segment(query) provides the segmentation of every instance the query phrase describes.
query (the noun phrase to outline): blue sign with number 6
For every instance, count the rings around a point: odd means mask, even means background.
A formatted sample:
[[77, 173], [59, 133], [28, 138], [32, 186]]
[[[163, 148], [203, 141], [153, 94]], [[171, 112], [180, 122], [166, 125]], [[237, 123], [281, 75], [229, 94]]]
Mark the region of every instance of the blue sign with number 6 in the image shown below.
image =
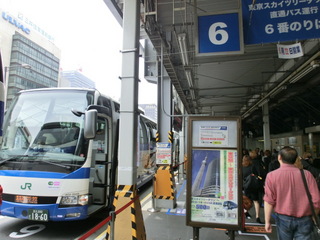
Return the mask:
[[239, 13], [226, 13], [228, 14], [211, 15], [198, 17], [198, 54], [207, 53], [232, 52], [241, 51], [241, 39], [239, 27]]

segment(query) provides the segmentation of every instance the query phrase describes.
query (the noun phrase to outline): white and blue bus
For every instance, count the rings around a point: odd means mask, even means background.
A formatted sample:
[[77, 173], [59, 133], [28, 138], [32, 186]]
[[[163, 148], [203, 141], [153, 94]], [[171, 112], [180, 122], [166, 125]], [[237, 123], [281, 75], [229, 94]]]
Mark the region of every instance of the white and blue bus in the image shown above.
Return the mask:
[[[117, 180], [119, 115], [120, 105], [112, 99], [102, 95], [99, 91], [91, 89], [63, 88], [47, 88], [21, 91], [6, 112], [3, 125], [3, 137], [0, 149], [0, 184], [3, 188], [3, 202], [1, 206], [1, 214], [7, 216], [38, 221], [67, 221], [84, 219], [93, 213], [103, 208], [111, 207]], [[155, 163], [155, 141], [156, 123], [140, 114], [137, 147], [137, 183], [138, 187], [153, 178]]]

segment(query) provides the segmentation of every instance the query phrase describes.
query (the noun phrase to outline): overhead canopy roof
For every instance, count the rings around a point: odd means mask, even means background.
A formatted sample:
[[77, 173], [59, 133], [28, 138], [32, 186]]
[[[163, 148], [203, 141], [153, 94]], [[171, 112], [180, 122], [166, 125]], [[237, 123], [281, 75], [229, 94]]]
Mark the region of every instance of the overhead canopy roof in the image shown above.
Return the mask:
[[[241, 0], [200, 0], [196, 1], [158, 0], [144, 0], [141, 5], [141, 38], [150, 39], [157, 52], [157, 56], [161, 56], [161, 44], [163, 48], [163, 63], [170, 78], [186, 109], [189, 114], [208, 114], [214, 116], [241, 116], [243, 120], [243, 129], [247, 134], [250, 130], [254, 136], [262, 136], [262, 105], [268, 101], [270, 120], [270, 127], [271, 135], [301, 129], [319, 124], [320, 120], [320, 84], [320, 45], [319, 38], [300, 40], [295, 39], [278, 42], [271, 42], [243, 44], [242, 53], [229, 52], [214, 54], [206, 54], [198, 53], [199, 44], [198, 25], [199, 16], [203, 16], [221, 14], [238, 13], [242, 22]], [[286, 45], [301, 43], [304, 55], [297, 58], [288, 59], [278, 58], [277, 43]], [[104, 0], [121, 25], [123, 1], [116, 1]], [[252, 11], [249, 15], [250, 26], [259, 17], [259, 13]], [[245, 29], [244, 24], [240, 24], [240, 36]], [[251, 1], [258, 4], [265, 1]], [[220, 25], [215, 31], [223, 29]], [[221, 36], [217, 36], [217, 41], [221, 40]], [[186, 50], [182, 47], [181, 43], [185, 44]], [[290, 83], [293, 79], [297, 79], [295, 83]], [[190, 78], [192, 82], [188, 81], [188, 74]], [[319, 3], [315, 4], [320, 7]], [[187, 59], [183, 59], [187, 55]]]

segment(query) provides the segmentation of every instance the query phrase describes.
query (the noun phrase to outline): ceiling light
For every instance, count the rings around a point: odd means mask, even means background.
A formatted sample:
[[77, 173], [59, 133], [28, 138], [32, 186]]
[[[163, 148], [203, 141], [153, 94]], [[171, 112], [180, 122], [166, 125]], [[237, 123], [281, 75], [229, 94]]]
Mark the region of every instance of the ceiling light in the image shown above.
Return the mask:
[[193, 89], [192, 90], [191, 88], [190, 93], [192, 100], [195, 100], [195, 93]]
[[271, 93], [270, 98], [273, 98], [274, 97], [282, 91], [286, 89], [288, 87], [284, 86], [281, 86], [283, 87], [278, 88], [273, 92]]
[[266, 104], [269, 100], [268, 98], [267, 98], [263, 100], [257, 105], [260, 107], [261, 107]]
[[314, 68], [316, 68], [320, 66], [320, 60], [314, 60], [309, 64]]
[[180, 51], [182, 62], [182, 63], [184, 66], [188, 66], [189, 64], [188, 47], [187, 41], [187, 37], [186, 33], [181, 33], [179, 34], [178, 35], [178, 40]]
[[320, 66], [320, 62], [319, 60], [315, 60], [310, 63], [310, 66], [307, 67], [301, 71], [297, 73], [294, 77], [289, 80], [289, 83], [294, 83], [298, 81], [310, 72], [316, 68]]
[[192, 74], [191, 70], [186, 70], [185, 72], [189, 87], [189, 88], [193, 88], [193, 81]]

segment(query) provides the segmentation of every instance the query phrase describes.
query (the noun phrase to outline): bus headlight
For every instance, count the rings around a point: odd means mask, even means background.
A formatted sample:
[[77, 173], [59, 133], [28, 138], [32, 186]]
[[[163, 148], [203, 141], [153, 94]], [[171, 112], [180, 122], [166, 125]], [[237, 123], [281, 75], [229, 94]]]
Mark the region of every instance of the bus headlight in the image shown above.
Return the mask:
[[77, 205], [78, 203], [78, 195], [69, 195], [67, 196], [63, 196], [61, 199], [61, 200], [60, 204], [65, 205]]
[[87, 205], [88, 203], [88, 199], [89, 199], [87, 194], [83, 195], [70, 195], [62, 196], [60, 203], [62, 205]]

